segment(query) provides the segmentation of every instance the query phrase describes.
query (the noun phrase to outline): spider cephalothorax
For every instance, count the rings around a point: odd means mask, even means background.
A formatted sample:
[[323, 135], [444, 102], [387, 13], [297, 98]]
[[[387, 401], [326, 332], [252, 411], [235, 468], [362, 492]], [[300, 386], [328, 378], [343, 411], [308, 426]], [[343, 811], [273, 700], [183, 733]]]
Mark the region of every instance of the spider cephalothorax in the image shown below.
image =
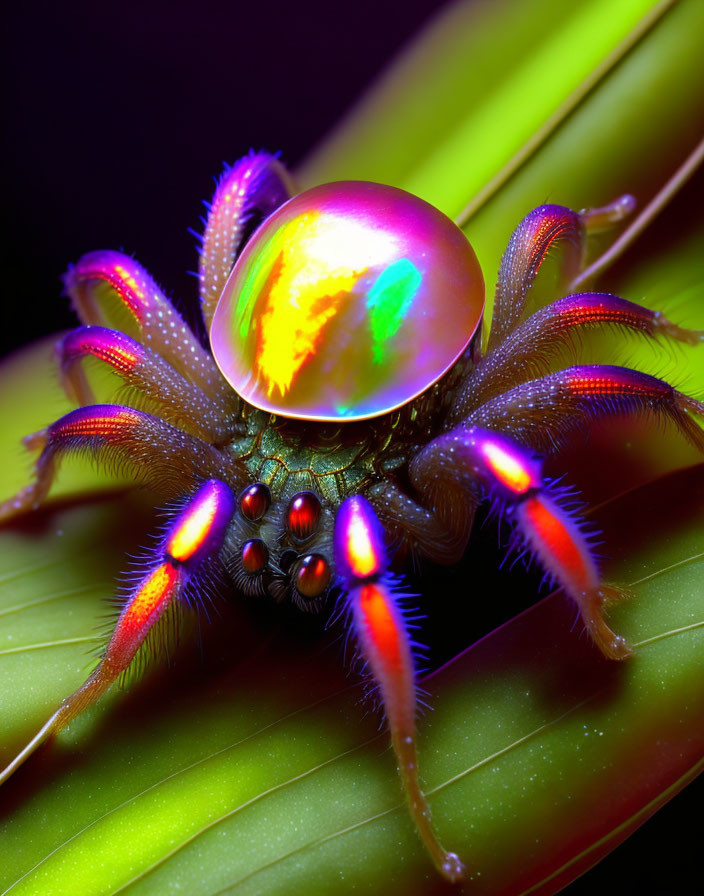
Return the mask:
[[[557, 352], [585, 327], [614, 324], [642, 335], [699, 342], [701, 334], [679, 328], [659, 314], [607, 293], [567, 294], [526, 317], [527, 294], [550, 247], [562, 246], [565, 285], [581, 271], [588, 231], [620, 220], [633, 206], [629, 196], [601, 209], [578, 213], [554, 204], [532, 210], [514, 232], [501, 265], [487, 350], [481, 355], [482, 277], [475, 255], [459, 228], [424, 201], [392, 187], [356, 182], [323, 185], [295, 196], [283, 166], [269, 154], [251, 154], [224, 173], [210, 208], [200, 258], [201, 306], [213, 353], [203, 348], [147, 273], [132, 258], [111, 251], [85, 255], [66, 275], [66, 287], [83, 325], [60, 340], [56, 351], [63, 382], [80, 407], [25, 440], [38, 454], [35, 482], [0, 507], [0, 521], [39, 504], [49, 491], [56, 463], [66, 451], [87, 450], [99, 461], [125, 463], [166, 498], [183, 501], [142, 576], [134, 584], [97, 668], [0, 775], [1, 783], [46, 739], [88, 707], [129, 667], [153, 628], [186, 595], [197, 596], [199, 578], [214, 564], [225, 568], [240, 594], [292, 602], [304, 611], [323, 609], [333, 589], [342, 591], [361, 654], [379, 690], [413, 820], [439, 871], [452, 881], [462, 876], [464, 866], [437, 839], [419, 783], [415, 741], [416, 698], [413, 653], [396, 572], [408, 550], [440, 563], [456, 562], [467, 544], [477, 504], [487, 496], [503, 508], [514, 527], [513, 544], [530, 551], [576, 604], [594, 643], [608, 659], [625, 659], [632, 648], [605, 623], [604, 606], [624, 594], [602, 582], [587, 538], [559, 490], [543, 475], [540, 454], [553, 453], [574, 429], [599, 416], [643, 412], [666, 416], [699, 448], [704, 450], [704, 405], [657, 378], [623, 367], [595, 365], [552, 370]], [[131, 390], [127, 405], [95, 405], [80, 362], [89, 355], [111, 366]], [[265, 220], [242, 248], [245, 224], [256, 209]], [[121, 314], [119, 329], [106, 328], [110, 311]]]

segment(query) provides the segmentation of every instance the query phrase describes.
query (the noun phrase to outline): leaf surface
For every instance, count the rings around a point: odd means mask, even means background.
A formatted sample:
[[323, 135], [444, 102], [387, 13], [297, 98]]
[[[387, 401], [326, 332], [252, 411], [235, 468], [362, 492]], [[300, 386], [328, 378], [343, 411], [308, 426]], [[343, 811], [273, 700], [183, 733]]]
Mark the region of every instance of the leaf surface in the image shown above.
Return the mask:
[[[392, 755], [373, 715], [362, 715], [359, 690], [342, 673], [338, 649], [323, 649], [288, 631], [267, 636], [249, 614], [227, 609], [221, 619], [229, 634], [205, 667], [186, 658], [173, 677], [163, 672], [127, 694], [113, 693], [29, 763], [4, 790], [0, 882], [13, 893], [165, 893], [179, 888], [191, 893], [279, 893], [347, 891], [386, 892], [389, 878], [408, 893], [435, 893], [438, 885], [399, 799]], [[704, 749], [704, 516], [704, 466], [697, 466], [627, 495], [602, 515], [608, 541], [620, 547], [609, 575], [632, 584], [636, 596], [611, 614], [616, 628], [640, 646], [633, 662], [606, 663], [573, 626], [573, 608], [557, 593], [481, 640], [426, 681], [433, 708], [422, 727], [421, 750], [425, 781], [443, 838], [465, 856], [473, 873], [471, 893], [518, 893], [541, 882], [548, 893], [617, 841], [697, 772]], [[133, 532], [140, 513], [133, 499], [108, 499], [36, 515], [29, 526], [0, 533], [0, 595], [3, 758], [39, 724], [64, 693], [80, 683], [115, 565], [118, 533]], [[655, 520], [646, 534], [638, 523]]]
[[[400, 800], [392, 757], [374, 716], [360, 705], [361, 688], [342, 672], [341, 647], [304, 629], [272, 629], [265, 610], [225, 606], [206, 643], [205, 661], [187, 647], [173, 670], [156, 671], [126, 695], [116, 690], [37, 755], [3, 790], [0, 802], [0, 888], [18, 893], [219, 893], [440, 892], [442, 887], [423, 854]], [[433, 711], [422, 721], [422, 771], [443, 840], [465, 858], [474, 876], [467, 893], [553, 893], [607, 852], [699, 771], [704, 751], [704, 575], [704, 472], [701, 465], [655, 481], [601, 509], [598, 518], [612, 557], [608, 577], [634, 583], [635, 599], [613, 610], [614, 627], [641, 645], [634, 661], [617, 667], [602, 660], [573, 626], [573, 611], [559, 594], [542, 601], [459, 656], [427, 681]], [[631, 189], [643, 205], [680, 162], [701, 131], [703, 6], [695, 0], [675, 4], [628, 0], [571, 4], [538, 0], [530, 4], [468, 4], [453, 11], [417, 45], [303, 171], [304, 182], [351, 177], [397, 183], [436, 202], [453, 216], [469, 205], [466, 227], [491, 282], [509, 233], [526, 210], [546, 200], [581, 206], [598, 204]], [[55, 506], [0, 531], [0, 761], [9, 757], [85, 676], [125, 552], [133, 552], [156, 523], [147, 496], [104, 496]], [[702, 328], [703, 230], [699, 202], [684, 194], [635, 247], [600, 286], [658, 308], [685, 325]], [[0, 498], [25, 485], [31, 465], [18, 440], [70, 409], [57, 388], [47, 341], [5, 362], [0, 370]], [[608, 474], [614, 455], [603, 455], [596, 428], [572, 472], [592, 501], [698, 459], [681, 441], [652, 430], [639, 439], [615, 426], [609, 433], [629, 471]], [[704, 358], [695, 348], [661, 354], [630, 342], [624, 359], [694, 392], [704, 391]], [[103, 490], [116, 482], [69, 461], [60, 472], [54, 497]], [[623, 352], [623, 341], [602, 340], [598, 352]], [[506, 589], [504, 578], [489, 581], [489, 595]]]

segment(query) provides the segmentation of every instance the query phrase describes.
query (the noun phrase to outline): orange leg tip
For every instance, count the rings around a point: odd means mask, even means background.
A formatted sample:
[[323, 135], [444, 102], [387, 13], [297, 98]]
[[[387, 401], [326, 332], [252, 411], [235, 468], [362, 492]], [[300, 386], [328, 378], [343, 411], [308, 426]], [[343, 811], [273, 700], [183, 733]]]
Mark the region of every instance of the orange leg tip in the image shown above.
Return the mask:
[[673, 323], [663, 316], [661, 312], [656, 312], [654, 321], [656, 330], [671, 338], [689, 345], [697, 345], [704, 342], [704, 331], [687, 329], [679, 326]]
[[629, 217], [635, 211], [637, 204], [635, 197], [630, 194], [624, 194], [612, 202], [602, 207], [585, 209], [580, 212], [580, 218], [589, 232], [596, 232], [609, 228]]
[[463, 880], [466, 875], [466, 867], [456, 853], [452, 852], [446, 852], [439, 870], [443, 877], [451, 883], [457, 883]]
[[22, 444], [30, 451], [39, 451], [43, 450], [47, 443], [48, 433], [47, 429], [43, 429], [23, 437], [22, 440]]
[[[584, 622], [595, 644], [607, 659], [619, 661], [626, 659], [633, 655], [633, 648], [623, 636], [618, 635], [609, 627], [604, 618], [602, 604], [610, 599], [621, 599], [628, 595], [625, 591], [611, 587], [604, 587], [598, 593], [597, 598], [590, 601], [582, 611]], [[619, 597], [609, 598], [611, 593], [616, 593]]]
[[16, 495], [0, 503], [0, 523], [10, 520], [24, 512], [37, 508], [41, 502], [41, 495], [38, 496], [37, 484], [32, 484], [19, 491]]
[[599, 591], [599, 596], [603, 604], [606, 605], [631, 599], [634, 595], [630, 590], [622, 586], [614, 584], [602, 584]]
[[604, 656], [608, 659], [616, 661], [623, 661], [633, 656], [634, 651], [626, 639], [622, 636], [617, 635], [608, 628], [608, 636], [596, 635], [592, 630], [592, 636], [596, 644]]

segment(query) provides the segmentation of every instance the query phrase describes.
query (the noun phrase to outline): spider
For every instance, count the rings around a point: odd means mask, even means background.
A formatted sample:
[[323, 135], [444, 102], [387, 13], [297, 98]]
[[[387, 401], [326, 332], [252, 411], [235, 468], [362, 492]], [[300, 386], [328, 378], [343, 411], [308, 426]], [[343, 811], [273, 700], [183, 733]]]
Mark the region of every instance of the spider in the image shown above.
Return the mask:
[[[96, 701], [141, 656], [166, 618], [182, 604], [193, 602], [214, 568], [225, 568], [240, 594], [291, 603], [304, 612], [322, 611], [340, 590], [347, 621], [381, 700], [411, 816], [435, 866], [448, 881], [462, 878], [464, 863], [440, 844], [419, 781], [416, 745], [416, 673], [408, 603], [398, 569], [410, 553], [445, 565], [457, 562], [466, 548], [478, 504], [489, 498], [514, 526], [511, 547], [531, 554], [573, 601], [596, 648], [611, 660], [625, 660], [633, 650], [604, 619], [607, 605], [626, 596], [617, 586], [602, 583], [590, 539], [565, 490], [544, 475], [542, 457], [556, 452], [573, 431], [599, 417], [642, 412], [668, 417], [691, 442], [704, 451], [704, 405], [660, 379], [624, 367], [584, 364], [548, 373], [558, 352], [587, 328], [618, 325], [648, 338], [700, 342], [704, 337], [630, 301], [606, 293], [567, 294], [527, 316], [528, 293], [550, 248], [562, 248], [561, 275], [566, 285], [583, 270], [587, 235], [623, 219], [633, 208], [632, 196], [579, 213], [555, 204], [536, 208], [517, 226], [502, 260], [487, 347], [482, 351], [483, 276], [475, 254], [459, 227], [433, 206], [399, 189], [365, 182], [327, 183], [294, 196], [292, 181], [276, 155], [253, 152], [224, 171], [208, 211], [200, 254], [200, 300], [213, 354], [205, 350], [146, 271], [133, 258], [107, 250], [84, 255], [67, 273], [64, 284], [83, 326], [60, 338], [56, 352], [62, 382], [79, 407], [24, 440], [38, 455], [34, 482], [0, 506], [0, 521], [37, 507], [48, 495], [57, 463], [67, 452], [89, 452], [98, 462], [125, 464], [167, 500], [181, 501], [145, 567], [134, 577], [98, 666], [0, 775], [0, 784], [39, 746]], [[96, 404], [81, 361], [90, 356], [111, 367], [130, 389], [131, 405]], [[248, 239], [244, 235], [255, 211], [264, 219]], [[120, 329], [107, 328], [111, 315], [120, 321]]]

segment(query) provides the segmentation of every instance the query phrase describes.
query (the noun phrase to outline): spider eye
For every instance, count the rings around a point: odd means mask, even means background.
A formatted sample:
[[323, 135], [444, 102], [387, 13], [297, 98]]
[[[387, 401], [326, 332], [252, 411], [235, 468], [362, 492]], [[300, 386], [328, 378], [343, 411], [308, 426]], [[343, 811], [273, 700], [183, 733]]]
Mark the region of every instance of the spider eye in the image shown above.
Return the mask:
[[244, 489], [240, 496], [239, 501], [240, 512], [244, 518], [252, 522], [260, 520], [268, 510], [271, 503], [271, 496], [269, 488], [263, 483], [257, 482]]
[[244, 543], [242, 547], [242, 566], [246, 573], [253, 574], [263, 571], [267, 566], [269, 558], [269, 552], [265, 543], [260, 539], [252, 539]]
[[302, 558], [295, 576], [295, 586], [301, 596], [311, 599], [321, 596], [328, 587], [331, 576], [330, 564], [321, 554], [309, 554]]
[[301, 541], [310, 537], [316, 529], [321, 513], [321, 504], [316, 495], [310, 491], [302, 491], [293, 496], [287, 508], [285, 520], [287, 530], [297, 540]]
[[483, 278], [476, 256], [462, 231], [444, 214], [421, 199], [397, 188], [362, 182], [343, 182], [319, 186], [294, 197], [270, 215], [253, 235], [234, 266], [215, 311], [210, 334], [214, 358], [229, 383], [247, 402], [266, 411], [286, 417], [325, 421], [355, 420], [379, 416], [411, 401], [438, 380], [465, 351], [480, 324], [484, 300]]

